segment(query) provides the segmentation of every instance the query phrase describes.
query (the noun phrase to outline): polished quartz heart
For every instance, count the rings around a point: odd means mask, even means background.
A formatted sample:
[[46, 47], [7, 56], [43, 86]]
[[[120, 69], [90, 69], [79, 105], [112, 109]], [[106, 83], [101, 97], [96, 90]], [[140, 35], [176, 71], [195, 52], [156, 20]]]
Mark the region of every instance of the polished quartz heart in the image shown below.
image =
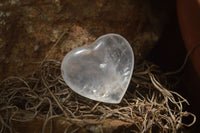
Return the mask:
[[91, 45], [77, 48], [69, 52], [64, 58], [61, 66], [62, 76], [67, 85], [74, 91], [79, 94], [90, 99], [107, 103], [119, 103], [123, 97], [128, 87], [131, 78], [134, 65], [134, 57], [132, 49], [130, 45], [126, 39], [121, 36], [117, 34], [108, 34], [100, 37]]

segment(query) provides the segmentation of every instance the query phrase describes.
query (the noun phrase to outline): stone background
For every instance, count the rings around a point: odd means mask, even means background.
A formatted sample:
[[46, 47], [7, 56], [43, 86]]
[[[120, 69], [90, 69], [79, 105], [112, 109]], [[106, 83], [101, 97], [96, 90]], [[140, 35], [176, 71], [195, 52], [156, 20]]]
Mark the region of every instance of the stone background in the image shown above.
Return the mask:
[[109, 33], [118, 33], [125, 37], [130, 43], [134, 51], [136, 63], [138, 63], [145, 58], [156, 44], [160, 37], [171, 12], [170, 2], [159, 2], [159, 0], [94, 0], [96, 1], [88, 0], [83, 0], [79, 1], [71, 0], [44, 0], [40, 1], [34, 0], [1, 0], [0, 5], [0, 79], [13, 75], [24, 76], [32, 73], [36, 66], [36, 63], [42, 61], [46, 54], [59, 38], [64, 31], [66, 33], [61, 39], [56, 47], [51, 52], [49, 58], [60, 60], [62, 60], [66, 53], [77, 47], [90, 44], [101, 35]]

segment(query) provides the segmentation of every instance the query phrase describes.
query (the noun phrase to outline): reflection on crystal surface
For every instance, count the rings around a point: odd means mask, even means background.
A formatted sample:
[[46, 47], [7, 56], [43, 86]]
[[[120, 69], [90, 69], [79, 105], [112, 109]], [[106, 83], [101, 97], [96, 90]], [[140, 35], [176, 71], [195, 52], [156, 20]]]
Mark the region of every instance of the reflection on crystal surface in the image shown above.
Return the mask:
[[134, 58], [132, 49], [127, 41], [121, 36], [117, 34], [108, 34], [103, 36], [102, 36], [95, 41], [92, 45], [88, 46], [80, 47], [73, 50], [66, 55], [62, 62], [61, 69], [64, 80], [70, 88], [79, 94], [85, 97], [98, 101], [109, 103], [119, 103], [124, 95], [126, 91], [132, 75], [133, 68], [134, 62]]

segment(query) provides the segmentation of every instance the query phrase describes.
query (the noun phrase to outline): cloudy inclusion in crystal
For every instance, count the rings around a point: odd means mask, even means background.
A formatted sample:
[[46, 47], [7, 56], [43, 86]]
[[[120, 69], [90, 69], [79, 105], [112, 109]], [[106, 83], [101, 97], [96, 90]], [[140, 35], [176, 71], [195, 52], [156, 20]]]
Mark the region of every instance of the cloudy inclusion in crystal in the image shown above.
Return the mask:
[[73, 90], [77, 93], [85, 97], [98, 101], [109, 103], [119, 103], [123, 97], [126, 91], [130, 81], [132, 74], [134, 63], [134, 57], [132, 49], [130, 45], [126, 39], [121, 36], [117, 34], [108, 34], [103, 36], [102, 36], [95, 41], [92, 45], [88, 46], [80, 47], [73, 50], [66, 55], [62, 62], [61, 69], [63, 78], [67, 85]]

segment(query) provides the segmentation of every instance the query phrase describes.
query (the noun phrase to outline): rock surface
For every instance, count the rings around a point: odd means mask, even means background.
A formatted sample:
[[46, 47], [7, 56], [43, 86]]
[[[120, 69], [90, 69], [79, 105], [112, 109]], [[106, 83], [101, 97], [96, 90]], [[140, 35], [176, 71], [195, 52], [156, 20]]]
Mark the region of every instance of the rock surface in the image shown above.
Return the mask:
[[[144, 59], [154, 46], [160, 36], [164, 24], [163, 21], [167, 18], [166, 14], [167, 10], [165, 12], [159, 11], [159, 13], [154, 11], [155, 9], [151, 1], [145, 0], [99, 0], [94, 1], [86, 0], [79, 1], [65, 0], [47, 0], [41, 1], [33, 0], [29, 1], [23, 0], [16, 0], [8, 1], [4, 0], [0, 2], [0, 19], [1, 17], [0, 26], [0, 63], [1, 61], [0, 69], [1, 79], [11, 75], [24, 75], [32, 73], [36, 65], [32, 62], [37, 62], [42, 60], [57, 40], [60, 40], [57, 46], [51, 52], [49, 58], [52, 58], [62, 60], [65, 54], [77, 47], [91, 44], [95, 39], [102, 35], [109, 33], [116, 33], [125, 37], [130, 43], [134, 51], [136, 63]], [[61, 36], [64, 31], [65, 35], [60, 39]]]

